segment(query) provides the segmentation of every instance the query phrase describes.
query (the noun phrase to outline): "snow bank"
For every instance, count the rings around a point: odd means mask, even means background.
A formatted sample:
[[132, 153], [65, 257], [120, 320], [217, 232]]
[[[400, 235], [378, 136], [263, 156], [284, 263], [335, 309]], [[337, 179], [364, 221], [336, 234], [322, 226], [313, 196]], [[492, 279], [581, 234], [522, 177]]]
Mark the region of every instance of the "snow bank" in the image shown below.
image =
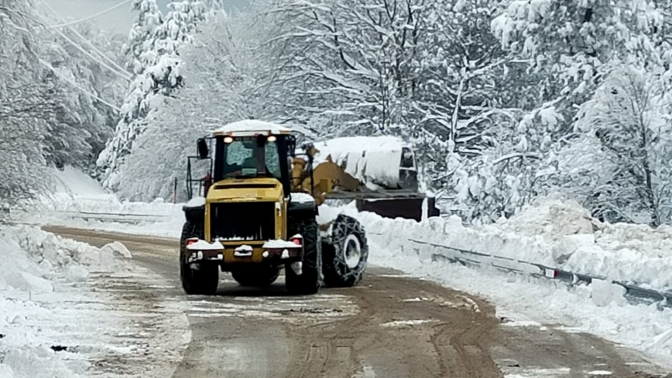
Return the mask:
[[124, 268], [126, 264], [116, 257], [130, 258], [130, 252], [120, 243], [109, 244], [100, 249], [85, 244], [62, 238], [50, 233], [45, 232], [36, 227], [26, 226], [15, 227], [0, 227], [0, 259], [3, 263], [0, 272], [0, 287], [18, 289], [26, 292], [33, 291], [54, 291], [49, 283], [49, 279], [68, 273], [81, 276], [81, 273], [76, 273], [71, 269], [86, 269], [100, 272], [113, 271]]
[[589, 212], [574, 201], [563, 202], [541, 199], [510, 219], [497, 223], [489, 228], [509, 239], [513, 234], [522, 236], [526, 241], [535, 240], [537, 248], [513, 253], [512, 256], [526, 258], [536, 262], [542, 261], [567, 270], [602, 277], [611, 280], [628, 282], [663, 291], [672, 289], [672, 244], [672, 227], [664, 226], [654, 229], [646, 225], [624, 224], [605, 224], [591, 217]]
[[47, 293], [51, 296], [58, 295], [58, 285], [63, 281], [76, 284], [86, 278], [90, 272], [113, 272], [127, 269], [126, 262], [118, 259], [113, 256], [126, 249], [115, 244], [100, 249], [81, 243], [64, 239], [31, 226], [1, 227], [0, 228], [0, 259], [2, 263], [0, 271], [0, 338], [0, 377], [24, 377], [77, 377], [62, 358], [51, 349], [49, 344], [45, 344], [41, 337], [47, 326], [39, 327], [29, 326], [38, 318], [50, 318], [50, 310], [32, 300], [36, 295]]
[[167, 216], [181, 210], [182, 204], [167, 204], [160, 198], [151, 203], [120, 201], [115, 194], [106, 192], [97, 181], [78, 169], [66, 165], [62, 171], [52, 167], [49, 171], [55, 184], [51, 194], [43, 198], [41, 202], [47, 209], [53, 212], [91, 212], [111, 214]]
[[52, 193], [40, 200], [41, 208], [39, 212], [27, 213], [13, 213], [13, 221], [41, 225], [54, 225], [70, 227], [94, 229], [141, 234], [148, 234], [160, 236], [179, 236], [184, 220], [182, 209], [183, 204], [165, 203], [161, 198], [149, 203], [121, 201], [113, 194], [107, 193], [98, 182], [79, 170], [71, 167], [65, 167], [64, 170], [50, 169], [52, 180], [55, 184]]
[[415, 244], [408, 239], [438, 244], [453, 248], [531, 262], [568, 271], [600, 277], [611, 280], [633, 283], [661, 291], [672, 290], [672, 233], [672, 228], [664, 226], [654, 230], [642, 225], [618, 224], [605, 224], [595, 219], [576, 202], [540, 199], [509, 219], [503, 219], [491, 225], [480, 227], [465, 227], [459, 217], [431, 218], [421, 223], [410, 220], [382, 218], [370, 213], [355, 214], [354, 209], [349, 209], [350, 214], [361, 219], [369, 232], [394, 236], [385, 247], [393, 248], [398, 247], [399, 240], [408, 247]]

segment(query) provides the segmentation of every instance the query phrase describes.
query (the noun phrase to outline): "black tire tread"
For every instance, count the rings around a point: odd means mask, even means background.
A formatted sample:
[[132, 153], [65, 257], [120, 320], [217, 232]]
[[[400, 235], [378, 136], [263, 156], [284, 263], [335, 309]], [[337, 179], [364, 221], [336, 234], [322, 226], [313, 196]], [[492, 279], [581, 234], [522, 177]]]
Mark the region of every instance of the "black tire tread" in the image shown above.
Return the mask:
[[186, 261], [187, 252], [186, 247], [186, 243], [187, 239], [196, 237], [202, 239], [204, 238], [204, 229], [202, 223], [186, 221], [183, 227], [180, 243], [180, 277], [183, 289], [187, 295], [211, 295], [216, 293], [219, 279], [219, 267], [215, 264], [201, 264], [199, 270], [194, 270]]
[[[369, 251], [365, 231], [360, 222], [354, 218], [340, 213], [332, 225], [332, 230], [331, 241], [322, 243], [324, 265], [323, 267], [324, 281], [326, 285], [334, 287], [350, 287], [354, 286], [360, 282], [366, 269]], [[359, 240], [361, 247], [361, 256], [359, 265], [354, 268], [350, 268], [346, 263], [344, 254], [342, 250], [344, 247], [344, 241], [348, 234], [354, 234]]]
[[302, 220], [295, 225], [290, 231], [291, 234], [299, 233], [303, 236], [304, 250], [303, 266], [301, 275], [296, 275], [288, 263], [285, 268], [286, 287], [288, 292], [293, 295], [307, 295], [316, 294], [319, 290], [321, 286], [321, 267], [322, 269], [321, 247], [317, 222], [314, 218]]

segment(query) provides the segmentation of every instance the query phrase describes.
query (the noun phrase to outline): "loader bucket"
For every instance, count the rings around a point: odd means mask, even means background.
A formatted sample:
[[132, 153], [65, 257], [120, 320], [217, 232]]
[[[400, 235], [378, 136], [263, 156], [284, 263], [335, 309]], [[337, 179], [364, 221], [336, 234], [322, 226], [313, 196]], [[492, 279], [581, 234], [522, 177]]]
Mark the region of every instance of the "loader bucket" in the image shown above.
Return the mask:
[[[370, 199], [357, 199], [356, 204], [358, 211], [365, 211], [375, 213], [386, 218], [397, 218], [412, 219], [420, 222], [423, 218], [423, 210], [426, 210], [428, 218], [440, 216], [440, 212], [435, 206], [435, 198], [431, 197], [414, 197], [410, 198]], [[423, 201], [427, 200], [426, 209], [423, 209]]]

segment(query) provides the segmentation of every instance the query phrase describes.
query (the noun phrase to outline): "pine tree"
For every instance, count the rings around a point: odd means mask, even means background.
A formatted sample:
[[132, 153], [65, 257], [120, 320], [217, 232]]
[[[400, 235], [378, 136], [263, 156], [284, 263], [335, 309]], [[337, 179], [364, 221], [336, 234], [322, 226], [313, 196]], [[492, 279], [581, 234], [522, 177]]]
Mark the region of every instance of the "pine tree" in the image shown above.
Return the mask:
[[592, 100], [583, 105], [577, 128], [584, 138], [595, 140], [594, 149], [589, 153], [593, 158], [591, 169], [609, 172], [604, 181], [593, 183], [589, 199], [599, 216], [610, 220], [646, 222], [654, 226], [670, 221], [672, 172], [669, 157], [672, 150], [672, 128], [669, 98], [670, 78], [642, 68], [627, 66], [614, 70], [600, 87]]
[[[96, 158], [113, 132], [112, 116], [116, 118], [116, 112], [112, 107], [89, 95], [108, 100], [103, 102], [115, 103], [119, 97], [123, 80], [106, 69], [98, 62], [83, 54], [77, 49], [68, 44], [62, 44], [60, 39], [51, 33], [40, 33], [39, 37], [42, 47], [42, 59], [49, 63], [50, 68], [43, 71], [41, 77], [57, 106], [54, 118], [48, 123], [45, 137], [43, 141], [45, 157], [48, 164], [57, 166], [72, 165], [85, 170], [92, 168]], [[86, 24], [80, 24], [76, 26], [78, 33], [103, 51], [107, 51], [118, 48], [109, 38], [99, 34]], [[118, 59], [121, 57], [112, 55], [110, 59]], [[75, 35], [70, 36], [76, 41]]]
[[[191, 33], [195, 31], [197, 23], [204, 19], [204, 8], [202, 2], [186, 1], [170, 4], [171, 9], [164, 18], [159, 15], [154, 0], [143, 0], [135, 3], [141, 12], [130, 36], [128, 46], [134, 57], [136, 76], [129, 86], [128, 94], [121, 109], [121, 118], [118, 123], [113, 137], [98, 158], [97, 164], [102, 173], [103, 185], [116, 190], [120, 185], [119, 172], [123, 167], [126, 157], [132, 152], [135, 140], [145, 131], [152, 120], [151, 113], [161, 110], [166, 105], [163, 96], [173, 96], [175, 91], [183, 86], [184, 81], [181, 72], [182, 61], [179, 56], [179, 49], [182, 45], [191, 43]], [[142, 49], [138, 48], [138, 36], [145, 36], [142, 45]]]
[[128, 36], [128, 41], [124, 44], [123, 49], [124, 54], [128, 57], [127, 67], [133, 71], [137, 76], [143, 73], [148, 64], [142, 58], [145, 53], [153, 48], [152, 44], [153, 42], [152, 37], [156, 28], [158, 28], [163, 22], [163, 17], [157, 5], [155, 0], [133, 0], [131, 11], [139, 12], [132, 26]]
[[44, 160], [42, 156], [42, 147], [40, 142], [48, 119], [53, 116], [53, 103], [44, 85], [38, 80], [40, 69], [38, 57], [39, 51], [34, 34], [32, 32], [34, 15], [31, 2], [10, 0], [5, 2], [0, 9], [0, 68], [0, 162], [0, 178], [0, 207], [14, 205], [32, 197], [43, 189], [46, 183], [44, 179]]

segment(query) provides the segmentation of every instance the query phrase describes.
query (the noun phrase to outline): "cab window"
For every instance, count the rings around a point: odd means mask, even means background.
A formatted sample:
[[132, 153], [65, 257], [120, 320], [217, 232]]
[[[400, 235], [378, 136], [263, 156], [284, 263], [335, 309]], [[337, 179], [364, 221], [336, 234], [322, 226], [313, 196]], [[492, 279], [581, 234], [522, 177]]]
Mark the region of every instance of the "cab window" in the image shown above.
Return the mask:
[[235, 139], [230, 143], [224, 144], [225, 152], [225, 160], [223, 169], [223, 173], [225, 177], [249, 176], [268, 175], [281, 179], [281, 172], [277, 142], [276, 141], [268, 142], [265, 147], [265, 160], [266, 172], [257, 172], [257, 161], [258, 147], [255, 139], [250, 138], [248, 139]]

